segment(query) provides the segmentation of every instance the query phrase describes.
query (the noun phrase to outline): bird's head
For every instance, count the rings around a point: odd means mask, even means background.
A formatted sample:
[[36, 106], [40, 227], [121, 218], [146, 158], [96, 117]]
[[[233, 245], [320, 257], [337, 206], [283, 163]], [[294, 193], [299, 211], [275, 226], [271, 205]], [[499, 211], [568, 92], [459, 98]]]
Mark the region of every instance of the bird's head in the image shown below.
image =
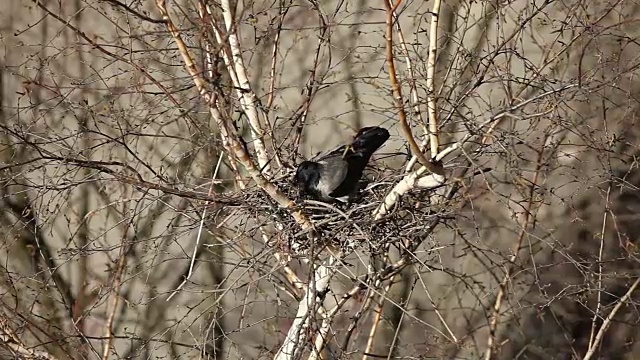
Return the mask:
[[368, 149], [372, 152], [378, 148], [389, 139], [390, 135], [386, 129], [379, 127], [375, 126], [373, 127], [365, 127], [360, 129], [355, 136], [351, 146], [352, 150], [357, 152], [363, 149]]
[[298, 187], [301, 194], [308, 192], [314, 188], [318, 184], [320, 177], [321, 165], [317, 163], [309, 161], [303, 161], [299, 166], [296, 172], [294, 179], [295, 185]]

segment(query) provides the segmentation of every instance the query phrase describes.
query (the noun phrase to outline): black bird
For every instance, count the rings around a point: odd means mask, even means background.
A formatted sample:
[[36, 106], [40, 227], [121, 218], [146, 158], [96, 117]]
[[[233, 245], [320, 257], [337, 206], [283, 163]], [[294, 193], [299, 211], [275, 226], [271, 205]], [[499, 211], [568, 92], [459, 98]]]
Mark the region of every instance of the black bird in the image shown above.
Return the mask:
[[336, 200], [346, 202], [356, 191], [364, 169], [373, 153], [384, 144], [390, 135], [386, 129], [379, 127], [364, 127], [358, 131], [351, 144], [343, 145], [328, 153], [317, 157], [312, 161], [305, 161], [300, 164], [295, 175], [295, 182], [300, 191], [300, 195], [306, 194], [318, 200], [331, 202]]

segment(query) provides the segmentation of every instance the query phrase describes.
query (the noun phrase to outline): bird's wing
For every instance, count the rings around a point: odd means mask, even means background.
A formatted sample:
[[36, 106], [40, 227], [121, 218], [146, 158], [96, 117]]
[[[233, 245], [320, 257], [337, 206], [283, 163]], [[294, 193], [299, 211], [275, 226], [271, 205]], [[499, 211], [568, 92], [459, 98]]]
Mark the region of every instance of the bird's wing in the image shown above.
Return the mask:
[[330, 197], [330, 194], [334, 192], [334, 190], [340, 186], [347, 176], [349, 164], [339, 155], [335, 155], [331, 156], [325, 156], [318, 162], [322, 167], [320, 179], [316, 188], [325, 196]]
[[313, 161], [321, 165], [320, 175], [316, 189], [324, 198], [337, 198], [350, 195], [357, 187], [363, 172], [372, 154], [389, 138], [389, 134], [387, 130], [380, 127], [367, 127], [361, 129], [349, 145], [343, 145], [323, 154], [316, 155]]

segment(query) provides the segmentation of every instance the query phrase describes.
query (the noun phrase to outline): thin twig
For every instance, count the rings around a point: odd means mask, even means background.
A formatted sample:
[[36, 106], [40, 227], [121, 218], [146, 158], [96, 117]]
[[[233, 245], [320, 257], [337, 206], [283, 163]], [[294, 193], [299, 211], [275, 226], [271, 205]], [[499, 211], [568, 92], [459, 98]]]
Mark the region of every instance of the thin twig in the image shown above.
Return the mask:
[[45, 351], [40, 351], [31, 349], [24, 344], [16, 333], [10, 328], [6, 317], [0, 314], [0, 342], [6, 347], [12, 350], [17, 355], [22, 355], [18, 358], [35, 359], [58, 360], [52, 355]]
[[[310, 356], [310, 360], [314, 360], [321, 354], [328, 339], [328, 331], [335, 316], [342, 307], [354, 296], [363, 289], [359, 286], [355, 286], [349, 291], [343, 295], [336, 305], [325, 313], [322, 325], [316, 337], [315, 344], [315, 350]], [[353, 319], [354, 322], [358, 320]]]
[[[409, 79], [410, 91], [410, 98], [416, 118], [418, 118], [419, 122], [423, 127], [426, 134], [427, 131], [420, 106], [419, 96], [417, 90], [416, 81], [409, 51], [404, 36], [398, 16], [397, 11], [393, 11], [393, 15], [398, 38], [398, 44], [399, 44], [403, 54]], [[415, 154], [412, 159], [414, 162], [418, 160]], [[391, 6], [390, 0], [387, 0], [390, 6]]]
[[592, 356], [593, 356], [603, 337], [611, 323], [613, 318], [620, 309], [625, 302], [630, 298], [635, 289], [640, 283], [640, 278], [638, 278], [632, 285], [622, 298], [618, 302], [604, 321], [597, 334], [593, 343], [587, 352], [582, 360], [590, 360]]
[[[348, 347], [349, 347], [351, 337], [359, 322], [363, 315], [363, 314], [367, 313], [372, 303], [374, 298], [375, 293], [370, 287], [364, 302], [360, 308], [352, 318], [349, 326], [345, 334], [344, 339], [340, 348], [343, 354], [349, 351]], [[350, 293], [356, 289], [364, 289], [366, 285], [364, 284], [359, 284], [354, 287]], [[379, 279], [376, 279], [376, 283], [374, 285], [377, 287], [379, 284]]]
[[[284, 1], [282, 0], [279, 6], [279, 13], [280, 13], [273, 43], [272, 52], [272, 58], [269, 77], [269, 92], [266, 107], [266, 111], [270, 111], [273, 105], [275, 98], [276, 71], [278, 59], [278, 54], [282, 29], [285, 17], [291, 6], [284, 6]], [[267, 130], [269, 130], [273, 148], [274, 158], [280, 169], [284, 168], [279, 153], [279, 148], [276, 144], [272, 126], [267, 126]]]
[[[400, 317], [397, 320], [397, 326], [395, 320], [392, 321], [396, 327], [393, 337], [392, 341], [388, 348], [387, 360], [390, 360], [394, 354], [397, 354], [397, 343], [399, 339], [399, 336], [403, 329], [403, 325], [405, 317], [408, 311], [401, 311]], [[407, 308], [407, 306], [411, 301], [415, 288], [416, 279], [410, 285], [408, 281], [402, 281], [403, 287], [401, 294], [400, 300], [402, 301], [402, 308]], [[409, 288], [407, 293], [407, 288]]]
[[99, 0], [102, 1], [107, 2], [115, 6], [115, 7], [119, 7], [124, 9], [129, 13], [141, 19], [142, 20], [150, 22], [156, 24], [163, 24], [165, 20], [159, 19], [155, 19], [145, 15], [129, 6], [126, 4], [117, 0]]
[[204, 99], [208, 102], [210, 114], [218, 126], [223, 139], [223, 143], [230, 153], [234, 155], [247, 171], [256, 184], [278, 203], [282, 207], [289, 210], [292, 216], [303, 229], [314, 229], [311, 223], [308, 219], [300, 210], [296, 210], [294, 202], [286, 197], [277, 187], [266, 179], [264, 175], [252, 160], [242, 144], [240, 142], [236, 133], [230, 131], [225, 120], [219, 110], [216, 106], [217, 102], [216, 94], [208, 91], [206, 83], [202, 78], [199, 71], [195, 65], [193, 58], [182, 38], [180, 33], [171, 20], [163, 0], [156, 0], [156, 3], [176, 44], [185, 64], [186, 68]]
[[[215, 67], [214, 58], [214, 49], [213, 40], [210, 39], [209, 32], [204, 31], [203, 34], [205, 42], [205, 64], [208, 76], [210, 81], [218, 81], [220, 80], [215, 78], [221, 76]], [[242, 182], [241, 176], [236, 163], [232, 157], [228, 157], [228, 163], [233, 173], [236, 180], [236, 185], [239, 189], [243, 189], [247, 186], [243, 180]], [[200, 0], [198, 4], [198, 12], [203, 24], [203, 26], [212, 21], [210, 12], [204, 0]], [[227, 140], [223, 138], [223, 144]]]
[[374, 341], [377, 331], [379, 327], [382, 316], [384, 304], [386, 299], [386, 295], [393, 283], [393, 279], [391, 279], [386, 286], [383, 291], [379, 296], [379, 300], [376, 305], [374, 312], [375, 312], [373, 323], [371, 327], [366, 346], [364, 352], [363, 360], [367, 360], [371, 357], [366, 354], [372, 353], [374, 345]]
[[602, 281], [603, 267], [602, 269], [605, 238], [605, 233], [608, 215], [610, 211], [609, 206], [611, 188], [610, 184], [607, 189], [605, 208], [603, 216], [603, 222], [600, 235], [600, 246], [598, 256], [598, 268], [597, 291], [597, 303], [595, 312], [592, 320], [592, 324], [591, 331], [589, 339], [589, 349], [593, 346], [596, 333], [597, 321], [600, 316], [601, 309], [602, 305], [602, 293], [605, 291], [602, 287]]
[[415, 268], [416, 273], [426, 294], [430, 301], [435, 313], [455, 343], [459, 342], [457, 338], [445, 320], [434, 301], [426, 284], [417, 268]]
[[[428, 134], [428, 129], [425, 125], [426, 123], [423, 118], [422, 112], [420, 106], [419, 96], [417, 90], [416, 81], [409, 51], [406, 43], [397, 12], [393, 10], [393, 15], [398, 37], [398, 42], [404, 56], [408, 75], [408, 80], [410, 88], [410, 98], [413, 108], [414, 113], [418, 121], [422, 126], [425, 134]], [[417, 155], [413, 155], [406, 166], [406, 172], [410, 171], [418, 160]], [[429, 142], [429, 137], [425, 137], [420, 146], [421, 154], [423, 152]], [[390, 0], [387, 0], [391, 6]]]
[[121, 246], [119, 263], [115, 273], [115, 277], [113, 285], [113, 293], [114, 293], [110, 311], [104, 329], [105, 344], [103, 349], [102, 360], [106, 360], [108, 359], [113, 337], [112, 334], [112, 328], [119, 302], [120, 296], [120, 291], [122, 276], [127, 263], [128, 249], [129, 245], [125, 244], [126, 232], [123, 236], [123, 242]]
[[506, 295], [507, 285], [509, 281], [517, 258], [520, 252], [520, 249], [530, 223], [535, 222], [535, 214], [532, 214], [535, 192], [543, 162], [542, 157], [543, 153], [541, 150], [536, 166], [536, 170], [530, 184], [529, 189], [528, 200], [525, 206], [524, 213], [524, 217], [521, 222], [521, 228], [516, 242], [512, 248], [512, 254], [508, 260], [503, 278], [499, 286], [499, 290], [493, 305], [491, 314], [489, 320], [489, 334], [487, 342], [487, 347], [484, 358], [486, 360], [490, 360], [495, 349], [496, 332], [498, 320], [503, 299]]
[[318, 41], [312, 66], [309, 71], [309, 77], [306, 84], [306, 90], [305, 97], [301, 106], [302, 112], [300, 116], [297, 120], [297, 125], [295, 130], [294, 145], [295, 152], [293, 153], [294, 157], [299, 151], [303, 131], [311, 104], [318, 90], [318, 69], [321, 51], [324, 43], [328, 41], [326, 34], [328, 30], [328, 22], [316, 1], [311, 1], [312, 5], [318, 13], [319, 29]]
[[[205, 219], [209, 202], [205, 202], [203, 209], [197, 236], [192, 255], [187, 275], [180, 285], [167, 297], [166, 301], [170, 301], [184, 286], [190, 279], [193, 273], [194, 268], [197, 255], [197, 251], [199, 247], [200, 242]], [[214, 184], [218, 174], [223, 157], [222, 154], [220, 154], [212, 177], [208, 194], [210, 197], [213, 192]]]

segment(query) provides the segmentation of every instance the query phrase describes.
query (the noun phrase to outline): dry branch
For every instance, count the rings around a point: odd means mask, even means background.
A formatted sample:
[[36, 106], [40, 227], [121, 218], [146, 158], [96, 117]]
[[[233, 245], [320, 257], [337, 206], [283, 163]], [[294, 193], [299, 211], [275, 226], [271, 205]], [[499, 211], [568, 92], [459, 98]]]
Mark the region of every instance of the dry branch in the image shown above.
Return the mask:
[[489, 319], [489, 334], [487, 342], [487, 348], [485, 352], [484, 360], [490, 360], [495, 350], [496, 332], [497, 327], [503, 300], [506, 296], [507, 286], [511, 278], [511, 276], [516, 266], [515, 262], [520, 252], [523, 241], [531, 223], [534, 223], [537, 213], [533, 210], [535, 195], [535, 190], [538, 183], [538, 179], [540, 175], [541, 168], [545, 162], [542, 157], [543, 153], [540, 152], [535, 171], [529, 187], [528, 199], [524, 211], [524, 217], [521, 221], [521, 228], [517, 240], [513, 245], [511, 250], [512, 254], [508, 259], [506, 266], [506, 270], [500, 283], [498, 293], [493, 304]]
[[110, 305], [110, 310], [107, 315], [107, 320], [104, 327], [104, 342], [103, 351], [101, 359], [106, 360], [108, 359], [113, 339], [112, 333], [112, 329], [120, 298], [120, 290], [122, 283], [122, 277], [126, 267], [127, 259], [128, 255], [126, 249], [129, 247], [123, 243], [121, 249], [120, 258], [114, 275], [113, 288], [113, 299]]
[[54, 356], [49, 353], [44, 351], [34, 350], [26, 346], [19, 337], [10, 327], [7, 320], [4, 315], [0, 315], [0, 341], [5, 346], [13, 351], [17, 358], [34, 359], [57, 360]]
[[[255, 93], [252, 89], [246, 71], [238, 38], [236, 22], [233, 18], [232, 10], [229, 0], [221, 0], [224, 21], [226, 26], [226, 37], [230, 51], [231, 57], [227, 56], [227, 52], [222, 51], [223, 56], [232, 80], [236, 89], [243, 110], [248, 117], [259, 166], [263, 173], [270, 175], [269, 157], [264, 142], [264, 131], [262, 123], [267, 122], [267, 118], [266, 114], [261, 106]], [[217, 38], [223, 47], [226, 45], [221, 43], [224, 38], [216, 31]]]
[[[432, 189], [440, 186], [445, 183], [445, 178], [442, 176], [434, 173], [424, 176], [423, 176], [428, 169], [427, 167], [422, 166], [422, 167], [408, 174], [399, 182], [392, 189], [387, 195], [382, 203], [375, 211], [373, 215], [375, 220], [379, 220], [391, 210], [402, 196], [417, 186], [424, 189]], [[461, 143], [454, 143], [436, 156], [436, 160], [440, 161], [446, 156], [455, 150], [458, 149]]]
[[603, 286], [603, 271], [605, 239], [605, 233], [607, 225], [608, 216], [611, 211], [610, 206], [611, 184], [610, 184], [607, 189], [605, 201], [605, 208], [603, 214], [602, 226], [599, 238], [600, 238], [600, 245], [597, 263], [598, 263], [597, 288], [597, 295], [596, 308], [594, 312], [589, 340], [589, 348], [593, 347], [596, 328], [598, 320], [601, 317], [602, 297], [604, 291]]
[[209, 105], [209, 110], [212, 117], [218, 126], [222, 138], [228, 151], [235, 156], [259, 187], [275, 200], [280, 206], [288, 210], [294, 218], [303, 229], [311, 230], [313, 227], [305, 215], [295, 208], [293, 201], [289, 199], [274, 185], [267, 180], [261, 171], [252, 160], [239, 140], [238, 135], [234, 132], [229, 130], [227, 123], [218, 109], [216, 94], [209, 91], [204, 80], [201, 76], [186, 45], [183, 40], [179, 31], [172, 22], [165, 5], [165, 1], [161, 0], [157, 0], [156, 3], [168, 28], [177, 46], [185, 64], [186, 68], [198, 89], [202, 97], [206, 100]]
[[620, 298], [616, 305], [609, 314], [603, 322], [593, 342], [582, 360], [589, 360], [592, 358], [600, 344], [601, 341], [612, 322], [613, 318], [626, 302], [628, 301], [638, 285], [640, 284], [640, 279], [639, 277], [632, 285], [622, 298]]
[[368, 354], [370, 354], [374, 351], [375, 341], [376, 334], [381, 322], [385, 301], [388, 293], [393, 283], [393, 276], [378, 296], [380, 296], [376, 304], [374, 309], [373, 322], [370, 329], [362, 360], [368, 360], [372, 357]]
[[[412, 134], [411, 129], [407, 121], [406, 113], [404, 110], [404, 105], [401, 88], [397, 78], [394, 61], [393, 48], [393, 27], [394, 13], [400, 4], [402, 0], [397, 0], [392, 8], [387, 0], [383, 0], [387, 12], [386, 23], [386, 59], [389, 70], [390, 81], [392, 85], [395, 108], [398, 113], [399, 121], [399, 125], [405, 138], [409, 145], [413, 155], [417, 156], [418, 160], [426, 169], [435, 174], [444, 175], [442, 166], [431, 162], [426, 158], [417, 144]], [[435, 153], [431, 155], [435, 158]], [[437, 139], [435, 143], [437, 144]]]

